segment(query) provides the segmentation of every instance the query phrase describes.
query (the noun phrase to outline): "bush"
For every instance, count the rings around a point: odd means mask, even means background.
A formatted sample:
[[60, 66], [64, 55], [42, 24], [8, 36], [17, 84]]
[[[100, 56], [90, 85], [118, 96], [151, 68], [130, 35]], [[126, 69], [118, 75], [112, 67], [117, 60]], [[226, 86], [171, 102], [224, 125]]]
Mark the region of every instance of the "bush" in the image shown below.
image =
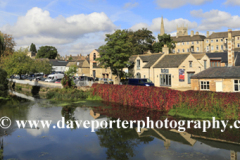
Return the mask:
[[240, 105], [240, 93], [220, 93], [205, 91], [188, 91], [184, 92], [168, 89], [170, 88], [156, 87], [133, 86], [129, 85], [117, 85], [97, 84], [93, 84], [93, 95], [97, 95], [101, 97], [104, 101], [113, 102], [124, 105], [140, 107], [146, 107], [168, 112], [170, 109], [174, 109], [175, 113], [184, 112], [187, 110], [191, 110], [188, 112], [196, 115], [200, 113], [205, 116], [214, 115], [220, 118], [237, 119], [240, 115], [239, 109]]

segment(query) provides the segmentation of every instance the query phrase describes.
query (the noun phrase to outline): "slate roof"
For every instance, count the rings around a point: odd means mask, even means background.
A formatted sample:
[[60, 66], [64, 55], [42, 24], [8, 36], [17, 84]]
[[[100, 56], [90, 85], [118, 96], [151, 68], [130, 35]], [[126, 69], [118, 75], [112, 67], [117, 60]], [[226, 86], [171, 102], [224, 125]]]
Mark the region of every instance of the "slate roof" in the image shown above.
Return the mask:
[[236, 78], [240, 78], [240, 66], [234, 66], [232, 67], [211, 67], [199, 73], [192, 76], [191, 79], [216, 79], [220, 78], [223, 79]]
[[171, 37], [173, 40], [173, 41], [177, 42], [181, 42], [196, 41], [203, 41], [206, 37], [203, 35], [196, 35], [190, 36], [192, 35], [188, 35], [184, 36], [180, 36], [176, 37], [177, 36]]
[[[222, 38], [228, 38], [228, 32], [216, 32], [212, 33], [209, 37], [205, 38], [207, 39]], [[240, 36], [240, 31], [232, 31], [232, 35], [233, 37], [236, 36]]]
[[66, 61], [60, 60], [50, 59], [49, 61], [52, 65], [53, 66], [65, 66], [69, 63]]
[[139, 56], [142, 60], [144, 62], [148, 62], [150, 58], [151, 54], [147, 55], [139, 55]]
[[[76, 65], [78, 66], [76, 67], [83, 68], [90, 68], [88, 67], [83, 65], [85, 60], [80, 60], [76, 61], [69, 61], [69, 64], [68, 62], [67, 67], [73, 66], [71, 65]], [[77, 64], [78, 64], [79, 65], [77, 65]]]
[[148, 62], [143, 68], [150, 68], [160, 57], [164, 54], [153, 54], [149, 57]]
[[[215, 52], [213, 53], [207, 53], [206, 55], [211, 59], [220, 59], [222, 63], [228, 63], [228, 56], [227, 58], [228, 53], [226, 52]], [[235, 55], [235, 60], [236, 58], [235, 65], [236, 66], [240, 66], [240, 52], [236, 52], [234, 53]]]
[[168, 54], [170, 55], [166, 55], [152, 68], [178, 68], [179, 66], [190, 54]]

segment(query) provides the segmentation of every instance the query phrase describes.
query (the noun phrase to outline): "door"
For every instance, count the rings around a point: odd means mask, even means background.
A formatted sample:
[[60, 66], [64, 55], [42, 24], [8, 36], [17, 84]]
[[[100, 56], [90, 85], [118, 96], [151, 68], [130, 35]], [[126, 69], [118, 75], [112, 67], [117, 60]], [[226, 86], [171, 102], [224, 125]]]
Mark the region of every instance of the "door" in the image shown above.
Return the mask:
[[195, 75], [193, 74], [195, 73], [188, 73], [188, 84], [191, 84], [191, 76]]
[[94, 79], [96, 76], [96, 72], [97, 71], [93, 70], [93, 75]]
[[160, 86], [164, 86], [171, 87], [171, 74], [160, 74]]
[[222, 92], [223, 91], [222, 88], [222, 82], [216, 82], [216, 92]]

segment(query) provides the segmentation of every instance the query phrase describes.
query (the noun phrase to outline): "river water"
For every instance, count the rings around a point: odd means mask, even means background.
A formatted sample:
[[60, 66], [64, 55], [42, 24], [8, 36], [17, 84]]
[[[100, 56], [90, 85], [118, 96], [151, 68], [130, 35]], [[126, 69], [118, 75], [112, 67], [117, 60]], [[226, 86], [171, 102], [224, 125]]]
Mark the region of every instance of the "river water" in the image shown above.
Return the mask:
[[[30, 160], [34, 159], [45, 160], [97, 160], [108, 159], [125, 160], [129, 159], [138, 160], [153, 160], [157, 159], [162, 160], [184, 160], [188, 159], [201, 160], [230, 160], [240, 159], [239, 150], [240, 152], [240, 145], [235, 143], [239, 143], [240, 136], [238, 131], [232, 131], [221, 134], [217, 131], [210, 131], [206, 134], [201, 135], [201, 132], [189, 131], [180, 133], [175, 130], [145, 129], [138, 133], [135, 128], [129, 129], [117, 128], [116, 124], [110, 129], [96, 129], [96, 132], [91, 132], [91, 128], [85, 129], [82, 125], [78, 128], [68, 129], [59, 129], [51, 127], [47, 128], [40, 127], [31, 129], [29, 125], [25, 128], [18, 128], [17, 124], [15, 120], [52, 120], [52, 125], [56, 125], [58, 120], [61, 120], [63, 116], [66, 120], [96, 120], [99, 122], [104, 121], [115, 120], [119, 118], [122, 120], [140, 120], [147, 116], [155, 120], [167, 117], [162, 113], [144, 108], [125, 107], [114, 104], [109, 104], [97, 102], [83, 102], [76, 104], [61, 104], [51, 103], [47, 100], [35, 99], [32, 101], [18, 99], [19, 103], [13, 102], [6, 104], [1, 104], [0, 109], [0, 117], [7, 116], [12, 120], [12, 124], [9, 129], [4, 130], [0, 127], [0, 159], [8, 160]], [[214, 135], [220, 135], [214, 137], [215, 139], [210, 138]], [[224, 139], [227, 142], [219, 142]], [[170, 119], [175, 117], [168, 117]], [[195, 136], [197, 133], [198, 137]]]

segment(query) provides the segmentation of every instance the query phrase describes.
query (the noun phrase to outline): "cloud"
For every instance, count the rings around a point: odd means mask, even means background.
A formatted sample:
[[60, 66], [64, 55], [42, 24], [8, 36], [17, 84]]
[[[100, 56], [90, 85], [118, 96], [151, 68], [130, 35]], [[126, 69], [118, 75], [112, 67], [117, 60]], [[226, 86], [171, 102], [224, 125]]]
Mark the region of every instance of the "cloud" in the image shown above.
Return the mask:
[[5, 8], [9, 2], [9, 0], [0, 0], [0, 8]]
[[228, 0], [223, 4], [228, 5], [240, 5], [240, 1], [238, 0]]
[[133, 8], [139, 5], [140, 4], [136, 2], [134, 3], [128, 2], [130, 3], [125, 3], [123, 7], [125, 9]]
[[168, 8], [172, 9], [181, 7], [188, 4], [195, 5], [201, 5], [207, 2], [213, 1], [211, 0], [155, 0], [155, 1], [160, 8]]
[[27, 12], [25, 16], [20, 16], [17, 21], [14, 25], [4, 25], [1, 29], [2, 32], [12, 34], [17, 40], [21, 45], [26, 44], [34, 43], [45, 44], [63, 44], [72, 42], [77, 39], [89, 33], [93, 33], [101, 31], [106, 32], [114, 30], [116, 26], [113, 23], [107, 16], [105, 13], [101, 12], [101, 13], [81, 14], [71, 16], [66, 18], [62, 16], [59, 16], [55, 18], [51, 17], [49, 12], [45, 11], [40, 8], [35, 7]]
[[[177, 25], [181, 25], [184, 24], [185, 26], [188, 25], [188, 29], [192, 29], [197, 27], [197, 23], [196, 22], [192, 22], [186, 19], [179, 18], [179, 19], [172, 20], [164, 19], [164, 23], [165, 33], [170, 33], [176, 31], [177, 27]], [[160, 32], [161, 24], [161, 19], [160, 17], [158, 18], [153, 19], [151, 25], [149, 25], [145, 23], [139, 23], [131, 27], [130, 29], [134, 30], [141, 29], [144, 27], [144, 28], [148, 28], [150, 30], [154, 32]]]
[[219, 30], [223, 28], [224, 27], [235, 29], [236, 29], [240, 28], [240, 17], [237, 15], [231, 15], [230, 13], [218, 10], [212, 10], [208, 12], [204, 12], [201, 10], [194, 10], [190, 12], [193, 17], [200, 18], [202, 19], [201, 23], [198, 27], [197, 29], [201, 31], [212, 30]]

